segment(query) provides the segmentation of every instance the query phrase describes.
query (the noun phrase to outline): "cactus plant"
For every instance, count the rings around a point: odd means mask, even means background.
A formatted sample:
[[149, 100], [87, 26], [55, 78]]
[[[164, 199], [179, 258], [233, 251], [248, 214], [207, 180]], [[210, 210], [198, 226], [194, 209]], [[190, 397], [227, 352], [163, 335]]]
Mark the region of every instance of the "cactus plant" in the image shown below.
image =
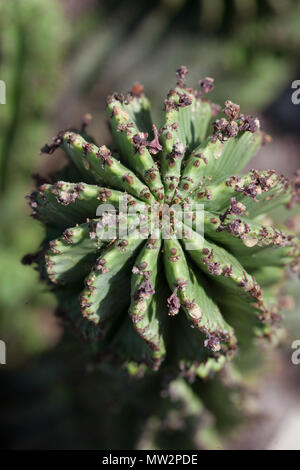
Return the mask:
[[[205, 377], [213, 371], [217, 371], [240, 350], [253, 345], [257, 337], [271, 336], [279, 320], [277, 301], [269, 287], [282, 278], [284, 267], [288, 265], [296, 272], [299, 259], [299, 244], [295, 236], [268, 224], [267, 212], [289, 202], [293, 192], [292, 184], [273, 170], [259, 171], [254, 170], [242, 175], [238, 174], [268, 137], [261, 131], [258, 119], [240, 113], [239, 106], [227, 100], [223, 109], [207, 100], [206, 95], [213, 87], [213, 79], [208, 77], [200, 81], [198, 91], [186, 86], [187, 67], [181, 66], [177, 71], [176, 87], [170, 90], [164, 103], [165, 113], [164, 122], [160, 130], [151, 122], [150, 105], [141, 85], [137, 84], [125, 95], [115, 93], [108, 97], [106, 109], [113, 138], [111, 148], [97, 145], [87, 133], [87, 117], [79, 131], [63, 130], [41, 149], [43, 153], [50, 154], [61, 147], [69, 158], [69, 165], [50, 182], [42, 182], [29, 198], [33, 216], [46, 226], [46, 237], [39, 252], [24, 258], [25, 263], [35, 262], [43, 278], [50, 283], [58, 299], [58, 313], [65, 322], [77, 329], [83, 338], [92, 343], [91, 351], [99, 357], [119, 359], [131, 373], [169, 368], [189, 377]], [[121, 228], [125, 208], [129, 209], [127, 234], [108, 236], [106, 231], [114, 219]], [[199, 204], [204, 207], [202, 231], [196, 224]], [[104, 203], [106, 208], [105, 214], [97, 211]], [[167, 219], [165, 211], [171, 207], [171, 216]], [[187, 214], [182, 221], [180, 210]]]

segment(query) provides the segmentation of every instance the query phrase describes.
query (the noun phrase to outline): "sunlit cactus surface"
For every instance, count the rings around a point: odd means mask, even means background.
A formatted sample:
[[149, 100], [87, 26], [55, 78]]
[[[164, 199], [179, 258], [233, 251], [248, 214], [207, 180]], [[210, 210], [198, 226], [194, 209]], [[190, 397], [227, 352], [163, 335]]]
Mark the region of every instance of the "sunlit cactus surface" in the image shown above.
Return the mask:
[[177, 81], [164, 100], [164, 117], [161, 125], [152, 124], [150, 105], [141, 85], [136, 83], [130, 92], [124, 95], [115, 93], [108, 97], [106, 109], [112, 136], [111, 145], [99, 145], [87, 134], [88, 114], [80, 130], [69, 129], [58, 133], [52, 143], [43, 147], [42, 152], [50, 155], [58, 148], [64, 149], [69, 161], [68, 166], [49, 181], [38, 181], [38, 188], [29, 197], [34, 217], [46, 226], [46, 236], [39, 253], [24, 257], [24, 263], [35, 262], [43, 278], [51, 284], [58, 300], [58, 313], [68, 327], [76, 329], [98, 356], [118, 360], [130, 370], [157, 370], [164, 367], [202, 377], [220, 369], [244, 348], [254, 345], [257, 338], [275, 336], [280, 318], [275, 286], [283, 279], [285, 267], [297, 272], [299, 257], [299, 243], [294, 235], [274, 226], [268, 212], [281, 205], [290, 204], [295, 196], [295, 186], [273, 170], [241, 172], [251, 158], [270, 138], [261, 131], [258, 119], [240, 112], [240, 107], [228, 100], [221, 109], [206, 97], [214, 86], [212, 78], [201, 79], [197, 90], [186, 86], [187, 67], [177, 69]]

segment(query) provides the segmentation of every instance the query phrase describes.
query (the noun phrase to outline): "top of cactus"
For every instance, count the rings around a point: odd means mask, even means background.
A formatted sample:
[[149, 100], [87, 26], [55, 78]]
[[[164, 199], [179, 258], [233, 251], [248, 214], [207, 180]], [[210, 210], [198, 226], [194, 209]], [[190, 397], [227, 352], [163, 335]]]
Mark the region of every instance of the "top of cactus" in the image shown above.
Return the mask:
[[165, 101], [165, 122], [159, 131], [152, 122], [149, 103], [140, 84], [135, 84], [130, 92], [124, 95], [115, 93], [107, 98], [107, 109], [113, 140], [111, 148], [96, 145], [86, 131], [90, 116], [86, 116], [79, 131], [68, 130], [60, 132], [41, 152], [51, 154], [59, 147], [64, 149], [71, 162], [63, 172], [55, 176], [50, 184], [41, 184], [30, 197], [33, 215], [46, 225], [47, 231], [40, 255], [35, 259], [44, 278], [56, 286], [60, 315], [74, 324], [86, 338], [95, 340], [97, 350], [158, 369], [163, 361], [167, 365], [180, 364], [182, 369], [203, 376], [222, 366], [226, 358], [230, 358], [238, 343], [241, 349], [257, 336], [268, 335], [278, 319], [277, 301], [271, 294], [270, 286], [281, 277], [282, 270], [274, 277], [275, 268], [290, 264], [296, 271], [299, 258], [299, 245], [294, 235], [270, 224], [265, 214], [275, 207], [289, 202], [292, 192], [291, 184], [274, 170], [256, 171], [237, 176], [266, 138], [261, 131], [258, 119], [241, 113], [239, 106], [227, 100], [223, 111], [204, 96], [213, 89], [213, 79], [208, 77], [199, 82], [199, 90], [188, 88], [185, 83], [187, 68], [183, 66], [176, 71], [177, 83], [169, 92]]

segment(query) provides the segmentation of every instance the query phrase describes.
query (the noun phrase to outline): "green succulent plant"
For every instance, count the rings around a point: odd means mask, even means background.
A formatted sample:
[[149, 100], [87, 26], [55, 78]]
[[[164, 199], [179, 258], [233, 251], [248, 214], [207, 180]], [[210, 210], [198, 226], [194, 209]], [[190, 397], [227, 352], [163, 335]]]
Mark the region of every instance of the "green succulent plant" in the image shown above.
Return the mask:
[[[125, 95], [114, 94], [108, 97], [106, 108], [113, 139], [111, 148], [100, 146], [86, 132], [87, 116], [80, 131], [66, 130], [59, 133], [50, 145], [43, 146], [42, 152], [51, 154], [58, 148], [64, 149], [70, 164], [50, 182], [42, 182], [29, 198], [34, 215], [46, 228], [46, 237], [39, 252], [24, 258], [25, 263], [36, 262], [42, 277], [51, 284], [58, 300], [58, 313], [64, 321], [78, 330], [81, 336], [92, 343], [91, 350], [99, 356], [121, 359], [131, 373], [163, 367], [180, 370], [183, 375], [205, 377], [212, 371], [219, 370], [238, 350], [252, 346], [258, 336], [270, 336], [279, 319], [277, 301], [269, 287], [283, 278], [283, 268], [289, 264], [296, 271], [299, 258], [299, 245], [295, 236], [269, 225], [266, 215], [270, 210], [289, 202], [293, 194], [292, 184], [273, 170], [255, 171], [236, 176], [268, 137], [261, 132], [258, 119], [240, 113], [239, 106], [227, 100], [223, 109], [207, 100], [206, 95], [213, 87], [213, 78], [201, 79], [198, 91], [185, 85], [187, 69], [183, 66], [178, 69], [176, 86], [170, 90], [164, 103], [165, 115], [160, 131], [151, 121], [150, 104], [138, 83]], [[108, 236], [108, 231], [116, 220], [119, 231], [126, 219], [124, 207], [129, 210], [127, 234]], [[203, 205], [201, 230], [197, 225], [198, 204]], [[99, 212], [105, 203], [105, 213]], [[165, 216], [170, 207], [170, 217]]]

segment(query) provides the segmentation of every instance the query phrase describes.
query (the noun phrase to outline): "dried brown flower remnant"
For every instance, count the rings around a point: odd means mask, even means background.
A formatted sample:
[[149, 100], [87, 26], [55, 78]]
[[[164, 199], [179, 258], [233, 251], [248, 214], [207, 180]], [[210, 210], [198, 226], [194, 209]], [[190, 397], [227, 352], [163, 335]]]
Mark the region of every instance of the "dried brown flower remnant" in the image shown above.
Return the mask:
[[214, 79], [210, 77], [207, 77], [199, 81], [199, 84], [201, 89], [200, 94], [205, 94], [211, 91], [214, 87]]

